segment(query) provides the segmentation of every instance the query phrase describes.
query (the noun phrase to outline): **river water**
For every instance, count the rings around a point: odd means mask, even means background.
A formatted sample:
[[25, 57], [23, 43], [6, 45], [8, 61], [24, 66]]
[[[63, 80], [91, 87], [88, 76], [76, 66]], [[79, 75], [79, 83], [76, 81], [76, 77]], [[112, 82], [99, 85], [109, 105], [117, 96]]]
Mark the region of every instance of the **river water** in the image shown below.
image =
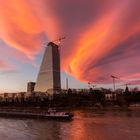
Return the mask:
[[126, 140], [140, 140], [140, 109], [135, 109], [133, 110], [123, 111], [119, 110], [113, 111], [105, 111], [81, 110], [73, 111], [75, 115], [74, 119], [70, 121], [56, 121], [44, 120], [22, 119], [10, 119], [0, 118], [0, 140]]

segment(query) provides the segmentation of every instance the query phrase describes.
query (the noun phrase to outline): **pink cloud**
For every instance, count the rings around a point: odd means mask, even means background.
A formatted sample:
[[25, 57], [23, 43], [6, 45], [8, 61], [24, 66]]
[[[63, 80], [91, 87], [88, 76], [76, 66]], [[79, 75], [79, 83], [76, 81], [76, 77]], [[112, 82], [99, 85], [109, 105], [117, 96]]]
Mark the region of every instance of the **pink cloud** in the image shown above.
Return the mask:
[[0, 60], [0, 70], [1, 72], [6, 71], [4, 72], [8, 71], [6, 72], [11, 71], [15, 71], [13, 67], [14, 66], [12, 66], [8, 63], [2, 60]]
[[54, 37], [54, 29], [57, 33], [57, 23], [55, 20], [54, 16], [51, 16], [51, 12], [47, 5], [44, 7], [43, 3], [48, 1], [41, 0], [38, 2], [33, 1], [35, 0], [29, 0], [28, 2], [23, 0], [8, 0], [6, 1], [0, 0], [1, 5], [0, 6], [0, 18], [1, 24], [0, 28], [1, 30], [0, 37], [5, 43], [14, 48], [15, 48], [25, 54], [28, 58], [33, 59], [34, 55], [36, 55], [40, 50], [42, 46], [43, 41], [47, 38], [46, 37], [50, 38], [50, 39]]
[[133, 78], [136, 73], [140, 74], [139, 73], [140, 67], [139, 59], [140, 43], [140, 8], [140, 2], [137, 0], [119, 0], [115, 1], [109, 0], [72, 0], [68, 1], [64, 0], [43, 0], [37, 1], [31, 0], [27, 1], [23, 0], [8, 0], [6, 1], [0, 0], [1, 3], [0, 8], [0, 19], [1, 23], [0, 30], [1, 28], [0, 38], [7, 44], [11, 47], [16, 49], [28, 57], [28, 59], [33, 60], [36, 54], [38, 54], [41, 49], [41, 45], [46, 38], [49, 38], [49, 40], [54, 40], [62, 35], [67, 37], [66, 41], [62, 45], [62, 69], [73, 76], [82, 81], [100, 81], [107, 83], [111, 81], [110, 76], [112, 74], [117, 75], [123, 79], [128, 80]]

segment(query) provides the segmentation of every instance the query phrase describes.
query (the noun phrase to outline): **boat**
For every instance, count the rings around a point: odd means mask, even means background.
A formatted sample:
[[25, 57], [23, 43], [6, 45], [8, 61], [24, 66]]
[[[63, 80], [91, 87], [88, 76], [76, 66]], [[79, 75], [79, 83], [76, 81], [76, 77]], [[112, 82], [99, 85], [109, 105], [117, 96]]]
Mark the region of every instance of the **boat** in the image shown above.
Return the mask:
[[25, 111], [13, 110], [15, 111], [11, 110], [0, 110], [0, 117], [7, 117], [12, 118], [14, 117], [19, 118], [23, 117], [21, 118], [29, 118], [44, 119], [58, 119], [69, 120], [73, 118], [74, 114], [69, 112], [60, 112], [55, 110], [49, 109], [48, 111], [44, 112], [45, 111], [41, 112]]

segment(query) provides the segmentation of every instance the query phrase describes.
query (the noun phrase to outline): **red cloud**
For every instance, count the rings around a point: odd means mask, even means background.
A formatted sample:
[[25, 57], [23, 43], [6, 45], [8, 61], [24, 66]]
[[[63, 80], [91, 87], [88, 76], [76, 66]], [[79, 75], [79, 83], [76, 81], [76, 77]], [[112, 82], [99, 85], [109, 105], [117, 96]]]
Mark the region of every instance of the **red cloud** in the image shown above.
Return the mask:
[[139, 58], [140, 32], [140, 8], [140, 2], [137, 0], [119, 0], [115, 1], [111, 0], [72, 0], [68, 1], [64, 0], [38, 0], [40, 1], [31, 0], [27, 1], [23, 0], [8, 0], [6, 1], [0, 0], [1, 3], [0, 8], [0, 20], [1, 24], [0, 29], [1, 29], [0, 36], [8, 45], [19, 50], [31, 59], [40, 51], [42, 42], [47, 38], [49, 38], [49, 40], [58, 38], [60, 34], [61, 35], [66, 35], [67, 38], [66, 43], [63, 44], [62, 49], [62, 66], [63, 70], [69, 73], [78, 79], [84, 81], [100, 81], [109, 82], [108, 80], [111, 74], [115, 74], [122, 78], [126, 80], [129, 76], [139, 72], [140, 68]]
[[10, 46], [17, 49], [28, 56], [28, 57], [32, 59], [34, 55], [38, 53], [41, 47], [43, 40], [45, 40], [46, 36], [50, 38], [53, 38], [55, 34], [54, 33], [54, 29], [57, 33], [57, 23], [55, 20], [54, 16], [51, 16], [51, 12], [47, 6], [44, 7], [44, 0], [40, 0], [39, 2], [35, 2], [34, 0], [28, 1], [28, 2], [24, 0], [8, 0], [6, 1], [0, 0], [0, 19], [1, 23], [0, 30], [1, 28], [0, 38], [1, 38]]
[[123, 80], [123, 78], [135, 73], [138, 73], [140, 69], [139, 57], [140, 33], [140, 17], [138, 14], [140, 3], [136, 1], [128, 1], [124, 0], [120, 1], [115, 5], [113, 0], [110, 8], [106, 12], [101, 14], [98, 18], [94, 19], [86, 28], [85, 26], [85, 31], [81, 32], [77, 35], [76, 39], [73, 44], [74, 47], [71, 46], [71, 54], [67, 57], [69, 58], [64, 60], [64, 64], [63, 66], [66, 71], [72, 75], [73, 75], [78, 79], [84, 81], [94, 81], [105, 82], [110, 82], [111, 78], [110, 77], [111, 74], [119, 75]]

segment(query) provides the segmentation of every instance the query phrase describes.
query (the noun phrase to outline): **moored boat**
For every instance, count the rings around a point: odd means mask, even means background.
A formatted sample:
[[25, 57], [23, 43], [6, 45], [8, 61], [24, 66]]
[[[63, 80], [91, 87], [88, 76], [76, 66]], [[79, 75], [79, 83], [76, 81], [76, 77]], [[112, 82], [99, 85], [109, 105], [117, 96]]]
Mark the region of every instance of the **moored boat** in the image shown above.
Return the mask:
[[49, 110], [45, 112], [44, 111], [42, 112], [24, 111], [20, 111], [6, 110], [0, 110], [0, 117], [12, 117], [10, 118], [15, 117], [19, 118], [23, 117], [26, 118], [30, 118], [45, 119], [63, 119], [67, 120], [72, 119], [72, 118], [74, 115], [73, 113], [67, 112], [61, 112], [54, 110]]

